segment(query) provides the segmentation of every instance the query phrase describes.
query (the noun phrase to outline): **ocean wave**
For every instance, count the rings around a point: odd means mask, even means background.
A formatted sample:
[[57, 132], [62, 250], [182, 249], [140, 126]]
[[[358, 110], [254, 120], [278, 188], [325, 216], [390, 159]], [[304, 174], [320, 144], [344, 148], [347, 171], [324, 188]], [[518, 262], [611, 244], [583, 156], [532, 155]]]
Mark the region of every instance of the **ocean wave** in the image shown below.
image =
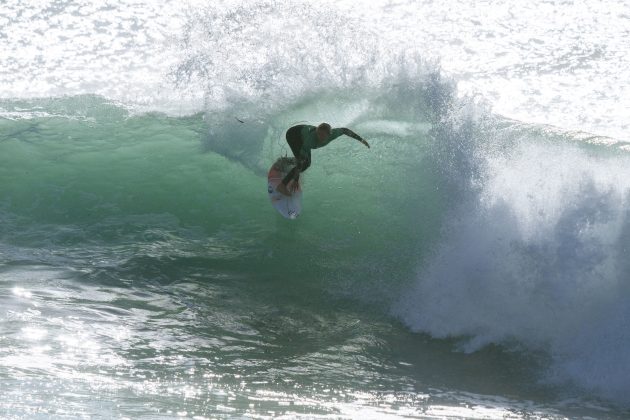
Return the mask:
[[[475, 352], [492, 343], [548, 355], [551, 364], [538, 377], [553, 383], [570, 383], [595, 394], [628, 405], [630, 369], [627, 328], [630, 266], [624, 261], [628, 242], [628, 157], [621, 143], [596, 141], [583, 135], [500, 118], [478, 97], [461, 97], [454, 80], [444, 76], [439, 67], [416, 52], [390, 48], [373, 30], [354, 27], [351, 20], [337, 11], [300, 3], [277, 10], [270, 1], [228, 8], [211, 6], [191, 11], [184, 32], [183, 57], [170, 75], [180, 88], [200, 91], [205, 99], [203, 113], [177, 118], [155, 113], [136, 114], [100, 96], [68, 96], [53, 100], [2, 101], [5, 117], [0, 145], [3, 172], [13, 181], [0, 186], [2, 218], [18, 225], [1, 231], [3, 242], [35, 244], [52, 229], [20, 229], [28, 225], [106, 226], [88, 240], [108, 241], [127, 228], [134, 234], [158, 226], [175, 234], [194, 225], [228, 242], [231, 237], [275, 245], [248, 249], [248, 253], [291, 252], [297, 260], [310, 262], [323, 279], [321, 286], [356, 299], [373, 301], [402, 320], [411, 329], [439, 338], [456, 337], [463, 351]], [[308, 203], [297, 234], [287, 226], [276, 227], [273, 212], [265, 212], [264, 172], [277, 156], [289, 152], [282, 137], [287, 127], [298, 122], [321, 123], [352, 127], [373, 143], [369, 152], [348, 141], [338, 141], [316, 154], [306, 177]], [[57, 229], [56, 241], [76, 244], [86, 240], [85, 229]], [[305, 25], [294, 38], [287, 36], [287, 25]], [[301, 247], [288, 247], [278, 236], [299, 240]], [[297, 12], [307, 15], [306, 23], [294, 21]], [[139, 214], [151, 222], [149, 227], [136, 221]]]
[[593, 141], [537, 126], [522, 127], [490, 116], [434, 131], [442, 183], [449, 185], [450, 206], [441, 229], [441, 239], [429, 258], [420, 262], [417, 276], [391, 308], [412, 330], [428, 333], [437, 338], [456, 337], [463, 352], [474, 352], [490, 344], [498, 344], [528, 352], [543, 352], [549, 356], [550, 364], [540, 378], [555, 384], [570, 384], [625, 405], [630, 403], [628, 399], [630, 359], [623, 349], [629, 345], [627, 330], [630, 268], [625, 251], [630, 244], [628, 156], [622, 143]]

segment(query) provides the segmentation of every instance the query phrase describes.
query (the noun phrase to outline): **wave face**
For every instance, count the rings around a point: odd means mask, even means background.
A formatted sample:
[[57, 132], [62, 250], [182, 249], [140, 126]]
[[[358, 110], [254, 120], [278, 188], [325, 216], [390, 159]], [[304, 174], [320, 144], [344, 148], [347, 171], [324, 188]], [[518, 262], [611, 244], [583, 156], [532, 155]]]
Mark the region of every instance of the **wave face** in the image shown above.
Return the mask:
[[[37, 60], [13, 64], [9, 95], [0, 101], [0, 282], [0, 303], [11, 310], [0, 322], [7, 328], [7, 351], [0, 354], [0, 369], [21, 365], [32, 386], [29, 392], [47, 401], [46, 378], [54, 376], [56, 393], [77, 392], [89, 382], [91, 396], [132, 394], [135, 403], [116, 413], [134, 415], [163, 394], [158, 413], [259, 415], [280, 414], [407, 416], [599, 416], [624, 417], [630, 404], [630, 346], [629, 228], [630, 156], [624, 141], [556, 127], [511, 119], [493, 112], [488, 97], [470, 96], [445, 58], [440, 65], [418, 40], [433, 46], [418, 16], [439, 17], [436, 4], [419, 12], [411, 2], [362, 10], [343, 2], [336, 6], [299, 2], [223, 2], [168, 11], [178, 17], [169, 33], [145, 39], [150, 19], [164, 19], [166, 12], [156, 5], [143, 11], [134, 27], [131, 8], [75, 9], [73, 3], [43, 11], [62, 20], [59, 29], [80, 28], [95, 42], [84, 21], [99, 21], [108, 40], [135, 39], [119, 52], [140, 50], [156, 59], [138, 68], [124, 53], [115, 77], [68, 85], [82, 74], [69, 67], [46, 87], [21, 90], [19, 71], [33, 69]], [[267, 201], [265, 173], [276, 157], [290, 153], [283, 134], [292, 124], [325, 122], [351, 128], [370, 141], [371, 150], [346, 137], [313, 152], [313, 165], [305, 174], [304, 212], [294, 224], [279, 218]], [[24, 398], [6, 394], [0, 402], [14, 416], [33, 414]], [[116, 61], [117, 51], [92, 48], [82, 60]], [[11, 22], [18, 35], [40, 21], [23, 16]], [[20, 374], [0, 373], [0, 384], [14, 388], [20, 384]], [[387, 31], [381, 26], [409, 13], [397, 28]], [[142, 81], [142, 72], [160, 73], [159, 80]], [[107, 25], [122, 16], [127, 25]], [[79, 404], [88, 415], [94, 407]], [[474, 411], [482, 405], [496, 411]]]

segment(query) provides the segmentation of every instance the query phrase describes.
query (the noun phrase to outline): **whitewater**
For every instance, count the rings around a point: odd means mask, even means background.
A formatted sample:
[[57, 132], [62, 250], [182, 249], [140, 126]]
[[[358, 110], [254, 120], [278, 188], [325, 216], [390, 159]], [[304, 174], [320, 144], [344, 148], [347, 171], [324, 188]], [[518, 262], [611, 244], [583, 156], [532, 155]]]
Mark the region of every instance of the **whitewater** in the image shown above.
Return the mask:
[[[0, 418], [626, 418], [630, 416], [630, 166], [628, 120], [630, 105], [630, 4], [623, 1], [447, 1], [155, 1], [138, 0], [9, 2], [0, 4]], [[265, 174], [277, 157], [291, 153], [283, 138], [288, 126], [325, 122], [354, 130], [370, 142], [371, 150], [344, 136], [313, 152], [313, 164], [304, 175], [304, 212], [295, 222], [282, 219], [268, 203]]]

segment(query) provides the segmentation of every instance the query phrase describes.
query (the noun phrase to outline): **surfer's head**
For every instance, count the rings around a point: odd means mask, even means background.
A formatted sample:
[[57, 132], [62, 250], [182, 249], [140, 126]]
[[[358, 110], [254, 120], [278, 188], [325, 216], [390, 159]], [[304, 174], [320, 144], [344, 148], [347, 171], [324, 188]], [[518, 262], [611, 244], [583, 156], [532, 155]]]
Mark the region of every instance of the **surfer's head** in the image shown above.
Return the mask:
[[331, 134], [331, 125], [327, 123], [322, 123], [317, 127], [316, 131], [317, 137], [319, 142], [325, 142], [330, 134]]

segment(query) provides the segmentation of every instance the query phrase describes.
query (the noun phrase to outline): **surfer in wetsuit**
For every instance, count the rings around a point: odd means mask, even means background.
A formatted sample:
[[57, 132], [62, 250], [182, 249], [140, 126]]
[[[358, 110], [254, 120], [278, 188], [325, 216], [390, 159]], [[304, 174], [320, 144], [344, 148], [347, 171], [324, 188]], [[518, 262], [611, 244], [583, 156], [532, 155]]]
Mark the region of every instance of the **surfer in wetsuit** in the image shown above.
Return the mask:
[[338, 137], [342, 135], [346, 135], [357, 140], [369, 148], [369, 144], [365, 140], [348, 128], [338, 128], [332, 129], [329, 123], [322, 123], [318, 126], [304, 125], [297, 125], [288, 129], [286, 133], [286, 139], [295, 157], [297, 164], [285, 177], [276, 189], [281, 193], [288, 196], [292, 194], [286, 186], [292, 179], [296, 181], [295, 186], [299, 178], [300, 173], [305, 171], [311, 165], [311, 150], [325, 146]]

